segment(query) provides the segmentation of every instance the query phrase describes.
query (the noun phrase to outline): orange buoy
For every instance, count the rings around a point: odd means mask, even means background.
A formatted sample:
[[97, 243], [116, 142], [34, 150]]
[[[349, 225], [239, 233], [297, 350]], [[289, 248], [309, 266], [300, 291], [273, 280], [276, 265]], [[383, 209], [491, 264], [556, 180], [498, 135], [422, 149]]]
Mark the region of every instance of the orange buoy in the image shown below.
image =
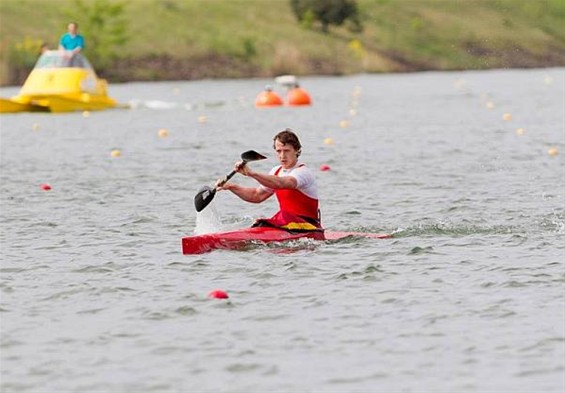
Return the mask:
[[256, 98], [255, 105], [257, 107], [266, 107], [279, 106], [283, 104], [281, 97], [275, 92], [274, 92], [270, 86], [266, 86], [264, 91], [259, 94]]
[[287, 96], [287, 105], [292, 106], [311, 105], [311, 99], [307, 91], [299, 87], [296, 83], [295, 86], [288, 91]]

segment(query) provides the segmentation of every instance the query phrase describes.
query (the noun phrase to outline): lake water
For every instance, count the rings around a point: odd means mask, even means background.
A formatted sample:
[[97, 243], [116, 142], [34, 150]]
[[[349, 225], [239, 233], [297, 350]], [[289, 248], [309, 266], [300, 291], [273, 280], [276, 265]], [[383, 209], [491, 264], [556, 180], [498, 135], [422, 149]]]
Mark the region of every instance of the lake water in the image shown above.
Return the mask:
[[[1, 169], [0, 390], [4, 392], [561, 392], [565, 389], [565, 128], [565, 68], [303, 78], [300, 84], [311, 93], [314, 105], [304, 108], [254, 109], [254, 98], [270, 80], [229, 80], [111, 85], [110, 94], [121, 102], [131, 102], [135, 109], [71, 114], [17, 114], [0, 116]], [[389, 240], [351, 239], [335, 242], [300, 242], [189, 256], [181, 255], [180, 240], [197, 229], [193, 198], [197, 190], [229, 172], [240, 153], [251, 148], [270, 156], [252, 166], [265, 172], [277, 163], [271, 149], [273, 134], [287, 127], [297, 130], [303, 145], [302, 160], [315, 170], [321, 195], [324, 225], [330, 229], [395, 233]], [[253, 219], [276, 211], [275, 200], [253, 206], [223, 191], [200, 219], [225, 229], [251, 225]], [[206, 295], [217, 287], [230, 293], [229, 300], [210, 299]], [[0, 95], [7, 98], [19, 89], [2, 88]], [[239, 174], [232, 181], [254, 185]], [[159, 129], [168, 129], [168, 137], [158, 137]], [[323, 163], [332, 170], [319, 171]], [[39, 188], [50, 183], [50, 192]]]

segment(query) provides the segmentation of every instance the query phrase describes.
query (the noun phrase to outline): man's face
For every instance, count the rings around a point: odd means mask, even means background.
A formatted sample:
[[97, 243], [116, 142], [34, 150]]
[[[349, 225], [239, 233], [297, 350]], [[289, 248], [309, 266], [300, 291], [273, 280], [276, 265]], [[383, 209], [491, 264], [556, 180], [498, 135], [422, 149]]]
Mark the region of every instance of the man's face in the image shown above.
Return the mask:
[[77, 31], [77, 27], [76, 24], [72, 23], [71, 22], [68, 26], [68, 32], [73, 35], [76, 35]]
[[288, 144], [283, 144], [277, 139], [275, 142], [275, 150], [277, 157], [283, 168], [288, 169], [294, 167], [297, 162], [298, 158], [297, 152], [292, 145]]

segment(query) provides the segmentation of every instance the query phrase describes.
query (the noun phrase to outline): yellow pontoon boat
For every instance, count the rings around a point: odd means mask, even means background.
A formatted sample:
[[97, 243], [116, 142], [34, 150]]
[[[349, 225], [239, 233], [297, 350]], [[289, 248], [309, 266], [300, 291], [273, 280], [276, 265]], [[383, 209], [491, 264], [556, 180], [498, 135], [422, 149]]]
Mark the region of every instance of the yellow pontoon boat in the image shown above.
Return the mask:
[[103, 79], [99, 79], [87, 59], [79, 53], [71, 57], [64, 51], [47, 51], [41, 55], [32, 71], [26, 80], [18, 95], [8, 99], [0, 98], [0, 113], [7, 113], [37, 111], [64, 112], [90, 110], [101, 110], [121, 106], [115, 100], [107, 95], [107, 82]]

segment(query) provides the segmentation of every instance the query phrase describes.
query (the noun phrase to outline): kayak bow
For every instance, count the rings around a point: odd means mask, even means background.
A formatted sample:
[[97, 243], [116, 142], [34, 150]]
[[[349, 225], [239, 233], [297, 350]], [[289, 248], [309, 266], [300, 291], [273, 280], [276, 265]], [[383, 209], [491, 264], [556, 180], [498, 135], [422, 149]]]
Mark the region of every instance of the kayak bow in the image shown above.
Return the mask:
[[337, 240], [353, 236], [364, 237], [378, 239], [383, 239], [393, 237], [389, 234], [366, 233], [360, 232], [342, 232], [326, 231], [292, 232], [270, 227], [252, 227], [225, 232], [221, 232], [208, 234], [191, 236], [182, 238], [182, 251], [184, 255], [191, 254], [200, 254], [212, 251], [216, 249], [240, 249], [253, 242], [265, 243], [278, 242], [297, 240], [303, 238], [309, 238], [315, 240]]

